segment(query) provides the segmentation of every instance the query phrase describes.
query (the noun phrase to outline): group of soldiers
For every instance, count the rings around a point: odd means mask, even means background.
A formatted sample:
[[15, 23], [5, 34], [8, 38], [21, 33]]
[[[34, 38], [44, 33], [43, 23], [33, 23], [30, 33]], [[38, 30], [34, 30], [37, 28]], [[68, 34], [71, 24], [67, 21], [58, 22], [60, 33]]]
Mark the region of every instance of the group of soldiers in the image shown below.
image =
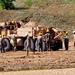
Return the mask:
[[[43, 36], [41, 32], [38, 33], [39, 35], [37, 36], [37, 40], [34, 39], [33, 42], [34, 42], [33, 46], [34, 45], [34, 51], [35, 51], [35, 49], [39, 51], [42, 51], [42, 50], [51, 50], [51, 47], [50, 47], [51, 45], [50, 44], [51, 44], [51, 40], [56, 39], [51, 37], [51, 35], [49, 29], [46, 30], [46, 33]], [[68, 35], [68, 32], [65, 32], [66, 35], [64, 36], [64, 46], [65, 46], [65, 50], [68, 50], [69, 47], [69, 35]], [[1, 54], [3, 51], [4, 53], [6, 52], [4, 48], [4, 43], [5, 43], [3, 38], [4, 38], [3, 35], [0, 35], [2, 37], [0, 38], [0, 49], [1, 49]], [[26, 39], [27, 41], [26, 41], [27, 51], [30, 51], [28, 50], [31, 45], [30, 45], [30, 38], [29, 35], [26, 36], [28, 38]], [[15, 25], [18, 25], [18, 27], [20, 27], [20, 24], [16, 24], [17, 22], [14, 22], [12, 21], [12, 22], [10, 22], [10, 25], [11, 23], [14, 25], [14, 23], [15, 23]], [[75, 32], [73, 32], [74, 36], [75, 36]], [[8, 26], [8, 24], [6, 23], [6, 26]], [[74, 41], [74, 46], [75, 46], [75, 41]], [[36, 42], [37, 46], [35, 45]], [[58, 39], [59, 40], [60, 38]], [[75, 37], [74, 37], [75, 38]], [[35, 48], [36, 47], [36, 48]]]
[[50, 35], [49, 30], [47, 30], [45, 35], [42, 36], [42, 34], [40, 32], [39, 35], [37, 38], [38, 49], [39, 51], [42, 50], [43, 47], [42, 46], [43, 43], [41, 42], [43, 41], [45, 45], [45, 49], [48, 50], [50, 49]]
[[[34, 38], [33, 41], [33, 51], [34, 53], [37, 49], [38, 52], [44, 51], [47, 50], [45, 51], [50, 50], [50, 35], [49, 30], [47, 30], [45, 35], [41, 35], [43, 34], [40, 32], [38, 34], [37, 38]], [[29, 35], [27, 34], [26, 38], [27, 37], [26, 41], [26, 45], [24, 45], [28, 48], [26, 48], [27, 52], [27, 57], [29, 55], [29, 51], [31, 48], [31, 44], [32, 44], [30, 40], [31, 39]]]
[[[37, 38], [38, 45], [38, 49], [39, 51], [42, 50], [42, 39], [43, 39], [43, 40], [45, 44], [45, 49], [47, 50], [51, 50], [50, 47], [51, 49], [50, 45], [51, 47], [51, 40], [49, 31], [48, 29], [45, 35], [44, 36], [41, 36], [40, 32], [39, 35]], [[65, 34], [63, 38], [64, 40], [64, 44], [65, 50], [68, 50], [69, 46], [69, 37], [68, 32], [65, 32]], [[58, 48], [62, 48], [62, 44], [60, 43], [58, 44], [61, 44], [57, 46], [61, 46]], [[59, 37], [57, 40], [61, 40]], [[45, 38], [44, 40], [43, 38], [45, 36]], [[54, 41], [55, 41], [55, 40], [54, 39]]]
[[[33, 42], [34, 42], [34, 46], [36, 42], [36, 50], [40, 51], [45, 50], [50, 50], [51, 39], [50, 35], [49, 30], [47, 30], [45, 35], [42, 36], [42, 33], [40, 31], [36, 41], [35, 38]], [[64, 38], [65, 50], [68, 50], [69, 40], [68, 32], [66, 32], [66, 36], [65, 34]], [[0, 47], [1, 51], [1, 52], [5, 52], [4, 45], [5, 41], [4, 43], [4, 38], [2, 34], [0, 40], [1, 41], [0, 44], [1, 49]], [[29, 35], [25, 36], [27, 37], [26, 41], [27, 39], [26, 47], [27, 45], [27, 51], [31, 45], [29, 44], [31, 44]]]

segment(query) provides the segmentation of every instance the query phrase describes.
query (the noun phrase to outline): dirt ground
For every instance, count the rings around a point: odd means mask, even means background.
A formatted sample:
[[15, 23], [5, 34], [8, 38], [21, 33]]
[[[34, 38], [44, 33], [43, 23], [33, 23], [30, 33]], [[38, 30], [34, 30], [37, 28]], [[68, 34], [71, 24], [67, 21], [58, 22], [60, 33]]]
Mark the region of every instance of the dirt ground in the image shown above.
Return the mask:
[[35, 54], [32, 53], [34, 52], [30, 52], [28, 57], [25, 50], [24, 52], [22, 49], [22, 51], [18, 51], [14, 52], [12, 51], [4, 53], [0, 53], [0, 71], [6, 71], [10, 70], [8, 71], [17, 70], [22, 70], [37, 69], [44, 69], [59, 68], [71, 68], [69, 67], [74, 68], [75, 66], [75, 50], [73, 46], [73, 42], [70, 42], [69, 49], [68, 51], [65, 51], [64, 48], [59, 50], [60, 51], [51, 51], [39, 52], [35, 52]]
[[75, 75], [75, 68], [70, 68], [68, 69], [54, 69], [42, 70], [35, 70], [23, 71], [18, 71], [6, 72], [0, 72], [0, 75]]

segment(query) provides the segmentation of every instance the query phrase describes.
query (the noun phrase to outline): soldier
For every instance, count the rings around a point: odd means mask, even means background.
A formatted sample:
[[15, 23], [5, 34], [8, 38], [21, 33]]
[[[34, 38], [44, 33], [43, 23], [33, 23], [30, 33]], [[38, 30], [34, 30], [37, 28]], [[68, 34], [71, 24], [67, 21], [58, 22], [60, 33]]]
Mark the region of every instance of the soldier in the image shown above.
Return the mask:
[[50, 48], [50, 35], [49, 30], [48, 28], [45, 35], [46, 37], [46, 49], [49, 50]]
[[43, 33], [39, 32], [39, 36], [37, 38], [38, 47], [38, 51], [42, 51], [42, 34]]
[[64, 42], [65, 50], [68, 50], [69, 44], [69, 36], [67, 31], [66, 34], [64, 37]]
[[34, 44], [33, 54], [35, 54], [35, 49], [36, 45], [35, 47], [36, 39], [37, 38], [33, 38], [33, 46]]
[[27, 57], [29, 55], [29, 51], [31, 47], [30, 44], [31, 46], [30, 38], [28, 34], [27, 34], [26, 38], [27, 36], [26, 42], [27, 40]]

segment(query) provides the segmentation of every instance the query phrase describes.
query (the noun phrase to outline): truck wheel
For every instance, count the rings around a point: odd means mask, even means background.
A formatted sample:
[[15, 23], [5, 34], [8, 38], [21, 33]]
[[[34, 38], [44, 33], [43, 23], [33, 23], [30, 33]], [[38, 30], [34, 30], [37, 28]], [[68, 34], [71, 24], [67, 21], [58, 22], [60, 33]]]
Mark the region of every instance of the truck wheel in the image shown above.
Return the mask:
[[57, 42], [55, 44], [55, 50], [63, 49], [62, 48], [62, 41], [61, 40], [57, 40]]
[[58, 49], [55, 45], [55, 47], [51, 47], [52, 50], [55, 51], [59, 50], [59, 47]]
[[[37, 40], [36, 39], [35, 46], [35, 50], [39, 50], [39, 48]], [[46, 51], [45, 44], [42, 40], [42, 48], [43, 52], [45, 49]]]
[[50, 48], [51, 49], [54, 51], [55, 51], [59, 50], [59, 46], [58, 43], [51, 43]]
[[4, 48], [6, 51], [10, 50], [11, 46], [10, 45], [10, 40], [8, 38], [4, 38], [5, 44], [4, 43]]
[[[33, 50], [34, 48], [34, 44], [32, 39], [30, 37], [30, 49]], [[24, 47], [26, 51], [27, 49], [27, 40], [24, 41]]]

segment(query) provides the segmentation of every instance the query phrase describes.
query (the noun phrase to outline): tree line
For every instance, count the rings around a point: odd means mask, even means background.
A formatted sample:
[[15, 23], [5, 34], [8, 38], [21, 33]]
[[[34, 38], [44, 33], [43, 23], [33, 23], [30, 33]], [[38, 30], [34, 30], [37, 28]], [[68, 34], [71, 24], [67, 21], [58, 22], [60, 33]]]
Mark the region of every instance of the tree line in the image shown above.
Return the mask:
[[[14, 5], [13, 1], [17, 2], [15, 1], [17, 0], [0, 0], [0, 9], [7, 9], [7, 10], [11, 9], [15, 9], [16, 7]], [[32, 0], [24, 0], [25, 6], [25, 8], [29, 8], [31, 6], [32, 2]]]
[[0, 9], [8, 9], [6, 10], [10, 9], [14, 9], [15, 8], [13, 3], [12, 2], [16, 0], [0, 0]]
[[[50, 5], [49, 3], [51, 3], [52, 2], [52, 0], [47, 0], [47, 1], [46, 0], [45, 1], [43, 0], [43, 1], [42, 0], [25, 0], [23, 1], [25, 3], [24, 8], [28, 8], [31, 7], [32, 5], [36, 5], [37, 6], [37, 5], [40, 6], [41, 4], [44, 4], [45, 5], [45, 3], [46, 3], [46, 5]], [[7, 9], [8, 11], [9, 9], [15, 9], [16, 7], [14, 5], [13, 1], [16, 1], [16, 0], [0, 0], [0, 9]], [[75, 3], [75, 0], [53, 0], [53, 2], [61, 2], [62, 3], [62, 2], [66, 2], [69, 3], [69, 2], [72, 2]], [[46, 2], [45, 1], [46, 1]], [[42, 2], [42, 3], [41, 3]]]

